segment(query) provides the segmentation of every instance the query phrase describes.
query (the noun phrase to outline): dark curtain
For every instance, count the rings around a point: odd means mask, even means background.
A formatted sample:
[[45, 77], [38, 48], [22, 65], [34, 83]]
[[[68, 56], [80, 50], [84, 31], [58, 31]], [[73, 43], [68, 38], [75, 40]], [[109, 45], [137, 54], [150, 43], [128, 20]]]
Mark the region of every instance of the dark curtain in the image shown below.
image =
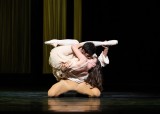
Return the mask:
[[[76, 39], [80, 41], [81, 41], [81, 37], [82, 31], [81, 33], [82, 25], [82, 4], [82, 0], [68, 0], [70, 1], [64, 0], [43, 0], [43, 41], [45, 41], [53, 39]], [[48, 61], [50, 52], [53, 47], [51, 46], [44, 45], [43, 48], [43, 73], [51, 73], [52, 71], [50, 66], [49, 65]]]
[[[43, 17], [44, 18], [43, 25], [43, 38], [44, 42], [48, 40], [55, 39], [65, 39], [66, 37], [66, 15], [67, 1], [65, 0], [44, 0], [43, 2], [44, 7], [43, 12], [44, 12]], [[48, 61], [50, 52], [53, 47], [51, 46], [44, 45], [43, 52], [43, 71], [44, 73], [48, 73], [52, 72], [51, 67], [49, 65]]]
[[0, 73], [30, 73], [30, 69], [31, 65], [30, 60], [30, 16], [30, 9], [31, 3], [30, 5], [30, 0], [0, 0], [0, 54], [1, 52], [0, 61]]

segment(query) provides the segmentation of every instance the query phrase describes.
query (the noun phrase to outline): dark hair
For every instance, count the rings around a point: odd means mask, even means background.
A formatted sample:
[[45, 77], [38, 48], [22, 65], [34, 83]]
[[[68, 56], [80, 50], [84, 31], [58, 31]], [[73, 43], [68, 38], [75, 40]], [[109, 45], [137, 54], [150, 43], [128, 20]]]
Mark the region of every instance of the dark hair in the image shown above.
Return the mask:
[[95, 52], [96, 54], [96, 49], [95, 45], [91, 42], [87, 42], [82, 46], [82, 50], [83, 48], [86, 54], [87, 52], [91, 57]]
[[97, 87], [101, 92], [103, 90], [102, 83], [103, 82], [102, 78], [101, 65], [99, 60], [97, 58], [97, 63], [95, 67], [90, 70], [89, 71], [89, 75], [85, 81], [85, 82], [89, 83], [92, 87]]

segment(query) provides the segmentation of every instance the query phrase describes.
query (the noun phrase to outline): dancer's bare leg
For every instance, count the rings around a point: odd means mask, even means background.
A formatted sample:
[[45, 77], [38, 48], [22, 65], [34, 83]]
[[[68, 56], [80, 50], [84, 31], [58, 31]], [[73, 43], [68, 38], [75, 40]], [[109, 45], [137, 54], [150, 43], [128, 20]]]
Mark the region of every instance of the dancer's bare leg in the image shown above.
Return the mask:
[[87, 95], [90, 97], [99, 97], [101, 93], [99, 89], [98, 88], [94, 88], [89, 84], [88, 84], [85, 82], [78, 84], [77, 88], [76, 86], [76, 91], [79, 93]]
[[67, 45], [78, 44], [79, 43], [78, 40], [72, 39], [62, 39], [60, 40], [56, 39], [52, 39], [54, 40], [45, 41], [45, 44], [51, 45], [55, 47], [58, 45]]
[[60, 81], [53, 85], [48, 91], [48, 96], [51, 97], [58, 97], [58, 96], [71, 90], [75, 90], [75, 89], [77, 86], [79, 84], [73, 81], [67, 80], [60, 80]]

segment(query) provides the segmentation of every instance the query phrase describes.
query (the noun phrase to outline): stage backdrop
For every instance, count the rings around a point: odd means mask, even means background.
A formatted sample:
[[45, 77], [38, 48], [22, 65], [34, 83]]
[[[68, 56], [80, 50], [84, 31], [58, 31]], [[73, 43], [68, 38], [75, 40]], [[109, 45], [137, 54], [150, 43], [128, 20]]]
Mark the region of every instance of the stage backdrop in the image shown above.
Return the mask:
[[31, 46], [30, 37], [30, 26], [31, 28], [30, 21], [30, 14], [31, 0], [0, 0], [0, 55], [0, 73], [30, 73], [31, 69], [30, 68], [31, 62], [30, 50]]
[[[82, 0], [45, 0], [43, 1], [44, 6], [43, 20], [43, 42], [48, 40], [55, 39], [64, 39], [68, 38], [72, 39], [76, 39], [79, 41], [81, 41], [81, 34], [82, 18], [81, 20], [82, 14], [81, 15], [82, 5]], [[48, 61], [50, 52], [53, 47], [48, 45], [44, 45], [43, 48], [43, 73], [51, 73], [52, 71], [50, 66], [49, 65]]]
[[1, 35], [0, 44], [1, 55], [0, 58], [0, 73], [25, 73], [31, 73], [35, 74], [40, 73], [51, 73], [51, 69], [48, 63], [49, 53], [52, 48], [51, 46], [44, 45], [44, 41], [54, 39], [67, 39], [65, 38], [76, 39], [81, 41], [81, 28], [82, 24], [81, 20], [82, 0], [25, 0], [0, 0], [0, 37]]

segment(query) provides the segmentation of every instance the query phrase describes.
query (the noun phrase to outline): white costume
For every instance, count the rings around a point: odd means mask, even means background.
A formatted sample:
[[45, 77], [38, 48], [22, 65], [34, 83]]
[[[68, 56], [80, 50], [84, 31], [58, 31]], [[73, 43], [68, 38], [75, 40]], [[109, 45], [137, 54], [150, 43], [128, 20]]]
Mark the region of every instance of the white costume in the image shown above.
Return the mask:
[[[107, 55], [106, 58], [103, 54], [103, 51], [98, 58], [98, 59], [100, 62], [102, 67], [104, 67], [109, 64], [109, 59]], [[87, 79], [88, 75], [81, 77], [70, 77], [67, 79], [74, 81], [78, 83], [84, 82], [85, 79]]]
[[[74, 70], [76, 71], [78, 68], [78, 70], [86, 66], [87, 64], [87, 62], [83, 64], [79, 67], [77, 68], [77, 67], [76, 63], [78, 62], [78, 58], [75, 56], [74, 55], [71, 48], [71, 45], [67, 45], [65, 46], [60, 46], [56, 47], [51, 50], [49, 59], [49, 63], [52, 67], [52, 71], [57, 80], [61, 80], [59, 79], [63, 78], [69, 75], [71, 77], [84, 77], [82, 76], [87, 75], [82, 73], [81, 73], [75, 76], [72, 72]], [[71, 69], [70, 72], [64, 72], [66, 73], [62, 72], [61, 67], [62, 69], [62, 63], [67, 63], [65, 62], [69, 63], [69, 68]], [[67, 75], [65, 74], [67, 73]]]
[[[78, 60], [78, 58], [73, 55], [73, 52], [70, 45], [80, 43], [76, 40], [70, 39], [59, 40], [53, 39], [55, 40], [46, 41], [45, 44], [48, 44], [53, 46], [57, 48], [53, 48], [50, 53], [49, 62], [49, 63], [52, 67], [53, 74], [56, 78], [58, 81], [63, 78], [69, 75], [69, 77], [67, 79], [74, 81], [78, 83], [84, 82], [84, 81], [88, 76], [88, 74], [84, 74], [82, 73], [77, 76], [76, 74], [76, 76], [70, 72], [66, 73], [63, 73], [61, 69], [62, 62], [63, 63], [68, 62], [70, 64], [70, 68], [73, 70], [79, 69], [87, 64], [88, 63], [84, 63], [81, 67], [77, 68], [76, 63]], [[103, 41], [105, 42], [97, 41], [92, 41], [80, 42], [83, 44], [87, 42], [92, 42], [96, 46], [108, 45], [109, 46], [115, 45], [119, 42], [116, 40], [111, 40], [109, 41]], [[105, 66], [110, 63], [109, 62], [108, 56], [105, 57], [103, 54], [102, 52], [98, 58], [103, 68]], [[56, 46], [58, 45], [62, 45], [57, 47]]]

